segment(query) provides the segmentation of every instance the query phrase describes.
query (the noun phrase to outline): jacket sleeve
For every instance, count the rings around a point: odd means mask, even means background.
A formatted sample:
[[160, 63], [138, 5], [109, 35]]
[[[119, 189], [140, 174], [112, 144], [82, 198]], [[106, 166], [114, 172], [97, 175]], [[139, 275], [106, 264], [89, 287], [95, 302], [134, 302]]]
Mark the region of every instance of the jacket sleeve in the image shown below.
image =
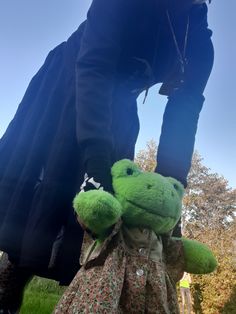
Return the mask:
[[207, 17], [208, 9], [206, 4], [197, 4], [192, 7], [190, 13], [190, 17], [189, 34], [186, 53], [187, 63], [184, 79], [183, 90], [186, 90], [192, 93], [201, 94], [203, 93], [205, 88], [212, 69], [214, 58], [214, 52], [213, 45], [211, 40], [212, 32], [208, 27]]
[[160, 139], [158, 148], [157, 159], [157, 165], [156, 172], [166, 176], [170, 176], [175, 178], [181, 182], [186, 188], [187, 184], [187, 177], [190, 169], [198, 123], [199, 115], [203, 106], [204, 98], [203, 93], [212, 69], [214, 53], [211, 38], [212, 32], [208, 29], [207, 18], [207, 7], [205, 3], [201, 5], [194, 5], [190, 13], [189, 39], [187, 53], [186, 51], [187, 62], [183, 79], [183, 83], [179, 85], [179, 88], [170, 94], [168, 100], [164, 113]]
[[106, 159], [111, 153], [113, 142], [111, 131], [111, 126], [112, 118], [111, 107], [113, 87], [117, 64], [121, 53], [122, 41], [123, 36], [134, 0], [93, 0], [93, 1], [88, 13], [86, 25], [82, 39], [81, 46], [77, 61], [76, 70], [76, 94], [77, 92], [76, 107], [77, 113], [76, 115], [77, 137], [79, 144], [83, 150], [84, 163], [88, 159], [99, 156]]

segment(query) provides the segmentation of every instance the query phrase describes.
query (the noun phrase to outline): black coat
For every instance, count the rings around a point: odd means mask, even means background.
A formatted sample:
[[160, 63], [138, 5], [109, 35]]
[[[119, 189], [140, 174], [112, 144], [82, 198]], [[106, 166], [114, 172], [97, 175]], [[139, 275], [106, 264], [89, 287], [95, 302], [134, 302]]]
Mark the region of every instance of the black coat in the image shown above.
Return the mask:
[[[64, 283], [69, 283], [78, 269], [80, 249], [83, 233], [75, 218], [72, 208], [72, 200], [83, 180], [85, 160], [94, 154], [102, 154], [107, 151], [110, 155], [111, 163], [122, 158], [133, 158], [135, 144], [139, 129], [136, 100], [141, 91], [158, 82], [168, 81], [176, 67], [177, 52], [163, 9], [156, 0], [150, 1], [148, 5], [143, 1], [94, 0], [89, 12], [87, 21], [66, 41], [50, 52], [44, 64], [30, 83], [15, 116], [0, 141], [0, 249], [7, 252], [12, 260], [22, 266], [32, 268], [34, 272], [57, 279]], [[202, 105], [202, 88], [206, 83], [211, 69], [212, 49], [210, 39], [211, 33], [207, 28], [207, 5], [199, 5], [187, 12], [190, 17], [190, 47], [187, 53], [189, 64], [186, 74], [186, 83], [183, 89], [185, 98], [194, 85], [195, 107], [192, 111], [194, 127], [192, 131], [194, 138], [198, 116]], [[182, 43], [186, 28], [186, 13], [176, 16], [172, 14], [178, 42]], [[202, 46], [198, 52], [194, 50], [198, 45]], [[205, 54], [203, 59], [201, 53], [203, 46]], [[184, 96], [172, 96], [177, 99]], [[199, 64], [203, 70], [199, 72]]]

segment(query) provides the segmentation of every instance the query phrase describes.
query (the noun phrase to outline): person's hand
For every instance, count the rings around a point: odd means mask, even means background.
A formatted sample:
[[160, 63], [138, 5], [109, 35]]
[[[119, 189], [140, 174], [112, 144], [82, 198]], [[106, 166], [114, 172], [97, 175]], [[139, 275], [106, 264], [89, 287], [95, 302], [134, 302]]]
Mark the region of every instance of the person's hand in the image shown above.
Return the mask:
[[112, 185], [112, 181], [111, 174], [110, 165], [106, 160], [99, 158], [95, 158], [87, 161], [86, 166], [86, 171], [84, 181], [81, 186], [80, 188], [82, 193], [90, 190], [99, 189], [104, 190], [108, 192], [113, 192]]

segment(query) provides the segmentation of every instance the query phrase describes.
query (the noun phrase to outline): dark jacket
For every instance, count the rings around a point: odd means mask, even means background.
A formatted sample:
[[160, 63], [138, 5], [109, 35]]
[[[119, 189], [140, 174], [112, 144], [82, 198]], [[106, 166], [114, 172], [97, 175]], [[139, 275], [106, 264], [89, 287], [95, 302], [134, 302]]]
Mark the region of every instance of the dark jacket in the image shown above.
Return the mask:
[[[153, 0], [146, 2], [142, 0], [119, 1], [111, 0], [108, 5], [106, 0], [95, 0], [90, 8], [76, 68], [77, 72], [77, 93], [78, 97], [76, 102], [77, 116], [77, 136], [79, 143], [82, 147], [85, 161], [99, 154], [104, 155], [110, 154], [111, 164], [113, 160], [112, 153], [116, 146], [113, 130], [113, 117], [117, 116], [113, 102], [114, 94], [121, 94], [125, 91], [127, 95], [135, 97], [142, 91], [159, 82], [169, 81], [175, 70], [177, 76], [180, 70], [179, 56], [177, 49], [184, 55], [185, 38], [187, 34], [186, 57], [188, 63], [185, 68], [184, 81], [177, 92], [172, 89], [167, 107], [169, 111], [167, 119], [163, 121], [163, 130], [160, 142], [158, 161], [160, 166], [159, 171], [164, 175], [171, 175], [186, 184], [186, 178], [190, 165], [197, 119], [204, 100], [202, 94], [211, 70], [213, 57], [212, 46], [210, 39], [212, 33], [207, 26], [207, 5], [194, 5], [189, 9], [176, 9], [180, 6], [172, 8], [175, 1], [161, 1]], [[165, 133], [166, 121], [170, 122], [168, 129], [175, 127], [175, 121], [170, 121], [173, 113], [177, 123], [189, 124], [183, 132], [189, 132], [190, 141], [182, 133], [179, 139]], [[186, 147], [179, 147], [178, 151], [167, 152], [168, 147], [173, 147], [173, 141], [179, 145], [181, 139], [186, 141]], [[175, 160], [165, 163], [165, 158], [169, 159], [175, 155]], [[172, 101], [176, 104], [173, 112], [171, 106]], [[162, 150], [162, 141], [167, 147]], [[174, 129], [177, 136], [179, 130]], [[174, 34], [170, 31], [172, 25]], [[168, 167], [172, 168], [168, 174]], [[168, 12], [170, 20], [166, 17]], [[177, 40], [177, 48], [174, 41]]]
[[[108, 157], [111, 164], [116, 160], [123, 158], [133, 158], [135, 144], [139, 129], [136, 100], [141, 91], [156, 83], [169, 81], [173, 70], [178, 66], [176, 49], [161, 1], [152, 0], [148, 2], [141, 0], [94, 0], [88, 14], [88, 19], [68, 40], [51, 51], [42, 67], [30, 83], [14, 118], [0, 141], [0, 249], [7, 252], [12, 260], [25, 267], [31, 267], [34, 271], [57, 279], [64, 283], [69, 283], [79, 268], [80, 247], [83, 233], [76, 221], [72, 208], [72, 200], [83, 179], [85, 161], [97, 155]], [[210, 39], [211, 33], [207, 27], [207, 5], [197, 5], [187, 12], [178, 13], [170, 12], [178, 41], [181, 46], [186, 29], [186, 18], [190, 17], [188, 49], [186, 55], [189, 59], [185, 74], [185, 82], [178, 91], [171, 94], [166, 109], [167, 119], [164, 118], [159, 148], [159, 164], [162, 174], [173, 171], [172, 176], [178, 177], [174, 170], [168, 167], [174, 160], [167, 160], [174, 154], [164, 147], [176, 132], [178, 145], [185, 134], [192, 135], [183, 149], [182, 145], [173, 148], [175, 158], [182, 160], [181, 150], [186, 149], [186, 161], [182, 161], [185, 173], [189, 167], [198, 117], [203, 101], [202, 93], [211, 70], [212, 62], [212, 45]], [[177, 121], [186, 128], [179, 130]], [[175, 111], [179, 112], [177, 119], [173, 118]], [[44, 273], [51, 266], [50, 274]], [[174, 126], [170, 132], [169, 124]], [[186, 123], [187, 117], [192, 121]]]

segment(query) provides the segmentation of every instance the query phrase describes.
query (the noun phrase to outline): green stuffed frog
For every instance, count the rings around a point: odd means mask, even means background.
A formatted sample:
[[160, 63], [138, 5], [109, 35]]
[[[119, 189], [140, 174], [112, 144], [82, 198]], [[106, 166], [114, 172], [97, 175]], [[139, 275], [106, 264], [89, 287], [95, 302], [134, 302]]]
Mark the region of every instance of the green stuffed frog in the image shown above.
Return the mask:
[[85, 237], [82, 250], [81, 261], [82, 267], [64, 294], [56, 308], [55, 313], [167, 313], [172, 314], [179, 313], [176, 291], [176, 284], [181, 278], [184, 272], [196, 274], [203, 274], [212, 272], [217, 267], [217, 262], [211, 251], [203, 243], [183, 238], [174, 238], [170, 236], [181, 215], [181, 208], [184, 189], [181, 183], [170, 177], [164, 177], [156, 173], [142, 172], [134, 162], [125, 159], [113, 164], [112, 173], [114, 196], [102, 190], [92, 190], [87, 192], [79, 193], [74, 200], [74, 207], [77, 213], [79, 222], [92, 234], [94, 239]]

